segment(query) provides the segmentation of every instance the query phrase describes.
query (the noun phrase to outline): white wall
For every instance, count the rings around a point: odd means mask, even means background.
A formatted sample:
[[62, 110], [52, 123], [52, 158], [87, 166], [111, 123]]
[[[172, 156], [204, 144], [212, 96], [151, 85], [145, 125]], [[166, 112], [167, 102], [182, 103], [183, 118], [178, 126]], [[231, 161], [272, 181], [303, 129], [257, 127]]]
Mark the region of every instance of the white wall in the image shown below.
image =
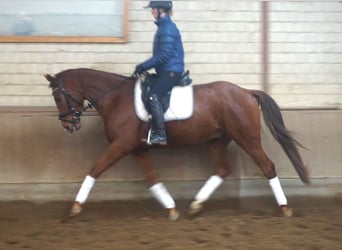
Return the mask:
[[271, 93], [283, 106], [290, 107], [294, 106], [301, 107], [342, 107], [342, 1], [332, 1], [310, 2], [280, 1], [282, 2], [272, 2], [270, 5], [271, 35], [270, 33], [271, 59]]
[[[285, 1], [273, 1], [269, 3], [270, 15], [270, 93], [278, 102], [282, 108], [342, 108], [342, 3], [338, 1], [303, 2]], [[129, 14], [129, 42], [125, 44], [25, 43], [0, 43], [0, 106], [54, 106], [53, 100], [43, 75], [47, 73], [56, 73], [67, 68], [89, 67], [128, 75], [133, 71], [136, 64], [149, 57], [151, 51], [153, 35], [155, 28], [149, 11], [142, 8], [149, 1], [131, 0]], [[261, 88], [261, 1], [236, 1], [218, 0], [214, 1], [200, 0], [175, 0], [174, 5], [174, 19], [182, 32], [186, 56], [186, 64], [196, 84], [216, 80], [228, 80], [248, 88]]]

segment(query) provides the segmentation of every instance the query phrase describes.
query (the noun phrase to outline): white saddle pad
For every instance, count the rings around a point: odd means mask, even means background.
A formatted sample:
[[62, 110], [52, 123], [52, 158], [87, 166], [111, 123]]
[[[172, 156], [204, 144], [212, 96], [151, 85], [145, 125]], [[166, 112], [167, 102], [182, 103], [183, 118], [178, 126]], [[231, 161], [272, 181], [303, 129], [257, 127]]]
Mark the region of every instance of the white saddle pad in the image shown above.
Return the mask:
[[[183, 87], [177, 86], [173, 87], [171, 94], [169, 107], [165, 113], [164, 112], [164, 117], [165, 121], [180, 120], [188, 119], [192, 116], [193, 112], [193, 88], [192, 84]], [[135, 110], [137, 115], [140, 120], [144, 121], [148, 121], [148, 114], [142, 101], [141, 95], [142, 95], [141, 85], [141, 81], [142, 80], [138, 79], [135, 85]]]

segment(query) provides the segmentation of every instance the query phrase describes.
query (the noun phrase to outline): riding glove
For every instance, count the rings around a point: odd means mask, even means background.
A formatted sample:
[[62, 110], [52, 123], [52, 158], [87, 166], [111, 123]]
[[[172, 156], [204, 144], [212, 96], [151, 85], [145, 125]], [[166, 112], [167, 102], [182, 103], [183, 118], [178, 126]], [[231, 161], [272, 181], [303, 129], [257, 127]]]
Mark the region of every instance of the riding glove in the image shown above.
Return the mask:
[[135, 69], [134, 74], [140, 74], [144, 72], [145, 70], [143, 66], [141, 65], [143, 64], [138, 64]]

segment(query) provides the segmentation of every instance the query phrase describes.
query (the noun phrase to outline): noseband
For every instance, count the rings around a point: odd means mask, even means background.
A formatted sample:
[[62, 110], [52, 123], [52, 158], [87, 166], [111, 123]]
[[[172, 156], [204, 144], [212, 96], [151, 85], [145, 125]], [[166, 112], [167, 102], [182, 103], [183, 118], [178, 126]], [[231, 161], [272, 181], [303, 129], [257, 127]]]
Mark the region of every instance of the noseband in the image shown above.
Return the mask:
[[[83, 103], [80, 102], [67, 93], [66, 89], [65, 89], [63, 84], [59, 79], [58, 84], [58, 86], [54, 88], [52, 93], [54, 94], [57, 90], [60, 90], [64, 97], [67, 103], [67, 106], [69, 111], [62, 113], [60, 113], [58, 117], [61, 121], [65, 122], [70, 123], [75, 127], [75, 125], [80, 123], [80, 118], [84, 111], [86, 111], [86, 110], [94, 107], [92, 103], [90, 102], [89, 101], [87, 106], [83, 106]], [[82, 109], [78, 110], [77, 111], [73, 105], [74, 102], [82, 107]], [[72, 115], [72, 119], [71, 120], [67, 119], [64, 118], [68, 116], [68, 115]]]

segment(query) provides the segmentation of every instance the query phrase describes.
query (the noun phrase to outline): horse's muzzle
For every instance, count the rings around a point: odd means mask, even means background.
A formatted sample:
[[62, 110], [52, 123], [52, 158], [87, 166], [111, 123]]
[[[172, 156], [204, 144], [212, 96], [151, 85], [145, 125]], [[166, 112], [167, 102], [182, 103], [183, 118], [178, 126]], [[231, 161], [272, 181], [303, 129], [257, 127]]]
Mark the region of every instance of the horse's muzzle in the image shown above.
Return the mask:
[[71, 133], [71, 134], [75, 131], [77, 131], [81, 129], [81, 123], [79, 122], [73, 122], [61, 121], [63, 127], [65, 132]]

